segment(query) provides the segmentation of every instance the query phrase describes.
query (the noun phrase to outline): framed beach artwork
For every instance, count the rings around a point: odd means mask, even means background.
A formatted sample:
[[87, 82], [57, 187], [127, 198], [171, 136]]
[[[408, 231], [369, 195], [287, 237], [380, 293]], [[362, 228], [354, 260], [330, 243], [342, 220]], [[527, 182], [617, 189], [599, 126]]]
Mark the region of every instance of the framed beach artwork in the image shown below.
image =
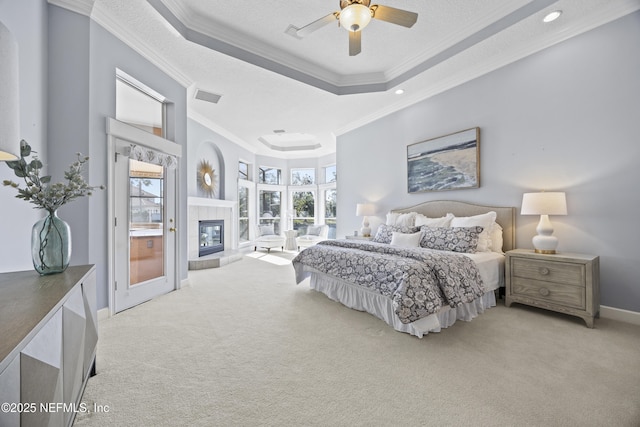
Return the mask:
[[479, 127], [469, 129], [413, 144], [407, 146], [408, 193], [474, 188], [478, 188], [480, 180], [480, 131]]

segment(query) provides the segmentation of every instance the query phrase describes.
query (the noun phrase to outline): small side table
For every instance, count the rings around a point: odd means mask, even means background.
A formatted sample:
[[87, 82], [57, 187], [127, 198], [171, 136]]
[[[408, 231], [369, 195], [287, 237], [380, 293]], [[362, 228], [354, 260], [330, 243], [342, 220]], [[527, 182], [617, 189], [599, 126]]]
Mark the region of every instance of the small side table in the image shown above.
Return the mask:
[[286, 238], [285, 245], [285, 249], [288, 250], [297, 250], [296, 235], [297, 237], [297, 230], [286, 230], [284, 233]]

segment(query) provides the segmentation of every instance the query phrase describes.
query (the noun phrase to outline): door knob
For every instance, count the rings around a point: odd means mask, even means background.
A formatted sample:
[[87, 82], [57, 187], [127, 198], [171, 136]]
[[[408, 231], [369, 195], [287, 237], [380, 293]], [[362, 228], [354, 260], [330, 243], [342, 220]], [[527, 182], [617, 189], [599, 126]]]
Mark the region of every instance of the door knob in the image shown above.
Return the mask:
[[170, 232], [175, 232], [177, 229], [173, 227], [172, 227], [170, 228], [169, 229]]

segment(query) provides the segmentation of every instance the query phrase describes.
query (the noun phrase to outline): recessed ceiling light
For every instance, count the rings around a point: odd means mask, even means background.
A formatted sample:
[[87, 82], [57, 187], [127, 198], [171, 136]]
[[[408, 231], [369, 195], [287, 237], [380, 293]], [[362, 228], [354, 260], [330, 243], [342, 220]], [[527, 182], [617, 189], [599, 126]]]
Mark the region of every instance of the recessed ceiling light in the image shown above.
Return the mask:
[[402, 89], [397, 89], [395, 92], [395, 94], [400, 95], [404, 93], [404, 90]]
[[548, 23], [553, 21], [557, 19], [562, 13], [562, 11], [561, 10], [558, 10], [551, 12], [544, 17], [543, 22]]

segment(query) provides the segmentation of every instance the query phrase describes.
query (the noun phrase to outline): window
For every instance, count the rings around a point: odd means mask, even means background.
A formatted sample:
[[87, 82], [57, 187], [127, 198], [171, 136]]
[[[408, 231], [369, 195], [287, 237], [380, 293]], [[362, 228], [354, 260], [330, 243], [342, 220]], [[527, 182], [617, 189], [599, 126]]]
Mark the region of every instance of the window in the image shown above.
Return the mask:
[[315, 184], [315, 169], [311, 168], [306, 169], [291, 169], [291, 185], [310, 185]]
[[325, 183], [334, 183], [337, 181], [336, 166], [337, 165], [332, 165], [324, 168], [325, 176]]
[[291, 194], [292, 200], [293, 214], [292, 221], [294, 230], [298, 231], [298, 235], [302, 235], [306, 234], [307, 226], [315, 224], [315, 193], [312, 191], [293, 191]]
[[238, 178], [244, 180], [249, 180], [249, 166], [246, 162], [239, 161], [238, 170]]
[[163, 212], [164, 183], [162, 166], [141, 162], [131, 159], [130, 164], [130, 214], [131, 222], [136, 224], [141, 228], [158, 228], [155, 224], [162, 223]]
[[281, 185], [281, 170], [276, 168], [272, 168], [260, 166], [259, 171], [259, 183], [264, 184]]
[[117, 69], [116, 80], [116, 119], [153, 134], [162, 137], [166, 137], [165, 132], [165, 98], [121, 71]]
[[239, 186], [238, 191], [238, 205], [239, 227], [239, 241], [244, 242], [249, 241], [249, 223], [249, 188], [244, 186]]
[[325, 192], [324, 203], [325, 201], [325, 223], [329, 228], [329, 232], [328, 237], [332, 239], [336, 239], [336, 218], [337, 196], [336, 189], [327, 189]]
[[280, 224], [281, 208], [281, 199], [282, 191], [277, 191], [259, 190], [259, 216], [260, 214], [259, 223], [261, 225], [265, 225], [274, 224], [274, 232], [277, 234], [281, 234]]

